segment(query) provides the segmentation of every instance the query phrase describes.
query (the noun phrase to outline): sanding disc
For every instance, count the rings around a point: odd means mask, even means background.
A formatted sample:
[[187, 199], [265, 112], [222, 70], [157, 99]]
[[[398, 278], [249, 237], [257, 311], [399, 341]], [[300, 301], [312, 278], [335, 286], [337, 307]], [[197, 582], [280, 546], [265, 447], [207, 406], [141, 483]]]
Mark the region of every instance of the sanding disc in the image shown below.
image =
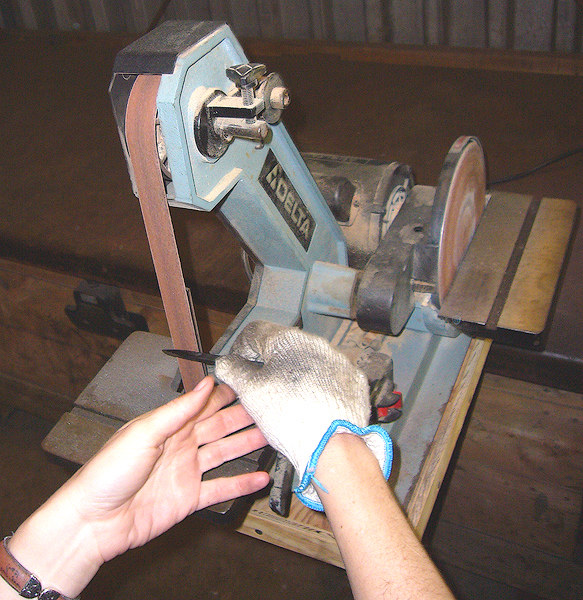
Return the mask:
[[432, 223], [433, 234], [438, 242], [437, 271], [437, 291], [440, 304], [445, 299], [456, 274], [459, 266], [471, 241], [485, 205], [485, 162], [482, 147], [478, 139], [465, 136], [457, 139], [449, 151], [442, 169], [435, 195]]

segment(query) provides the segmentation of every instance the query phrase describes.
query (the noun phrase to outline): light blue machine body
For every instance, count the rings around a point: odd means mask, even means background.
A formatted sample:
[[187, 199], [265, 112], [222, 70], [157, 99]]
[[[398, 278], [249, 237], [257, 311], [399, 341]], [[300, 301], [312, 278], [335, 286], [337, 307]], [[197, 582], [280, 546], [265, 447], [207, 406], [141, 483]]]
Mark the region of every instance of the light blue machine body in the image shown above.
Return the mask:
[[[350, 322], [356, 271], [348, 266], [346, 243], [339, 227], [311, 174], [282, 123], [271, 125], [271, 135], [262, 145], [252, 140], [235, 138], [220, 158], [209, 159], [200, 152], [195, 142], [194, 123], [203, 98], [213, 89], [234, 94], [235, 87], [225, 74], [228, 66], [248, 62], [245, 53], [227, 25], [220, 27], [178, 56], [173, 73], [162, 75], [157, 101], [161, 130], [165, 144], [172, 180], [167, 186], [168, 201], [172, 206], [208, 211], [216, 211], [256, 262], [249, 301], [214, 347], [213, 352], [225, 353], [246, 323], [261, 319], [292, 326], [299, 324], [306, 330], [325, 337], [349, 353], [354, 344], [366, 356], [368, 345], [393, 357], [395, 378], [406, 400], [405, 413], [416, 410], [414, 400], [427, 394], [448, 397], [467, 351], [471, 339], [439, 319], [430, 303], [417, 303], [403, 333], [397, 337], [357, 332]], [[313, 227], [308, 245], [292, 222], [301, 216], [311, 219]], [[266, 192], [266, 183], [273, 189], [271, 195]], [[402, 428], [403, 422], [387, 426]], [[298, 202], [306, 214], [298, 213]]]
[[[264, 145], [248, 139], [234, 139], [223, 155], [215, 159], [206, 158], [197, 148], [193, 132], [196, 115], [199, 111], [201, 99], [213, 87], [228, 94], [236, 88], [225, 74], [227, 67], [248, 61], [242, 49], [226, 24], [177, 57], [174, 73], [162, 76], [157, 102], [161, 130], [166, 148], [172, 179], [167, 189], [170, 205], [207, 211], [218, 210], [220, 216], [233, 231], [257, 264], [252, 302], [220, 343], [221, 351], [228, 350], [230, 339], [250, 320], [264, 319], [294, 326], [301, 321], [303, 328], [331, 339], [341, 322], [335, 315], [324, 315], [309, 309], [305, 291], [315, 263], [320, 263], [320, 271], [326, 271], [326, 264], [347, 268], [347, 252], [344, 237], [313, 178], [282, 123], [272, 125], [269, 138]], [[265, 185], [271, 186], [271, 196], [265, 191]], [[345, 305], [350, 298], [338, 301]], [[355, 276], [347, 269], [349, 279]]]
[[[361, 330], [354, 318], [354, 294], [360, 273], [348, 265], [347, 243], [319, 188], [282, 123], [270, 124], [270, 133], [263, 143], [235, 136], [218, 159], [200, 151], [195, 136], [195, 120], [212, 90], [235, 97], [238, 91], [226, 74], [227, 67], [249, 62], [228, 26], [211, 23], [167, 23], [157, 35], [154, 31], [146, 42], [122, 51], [123, 59], [110, 87], [115, 117], [133, 181], [133, 169], [125, 139], [125, 111], [131, 87], [139, 74], [162, 74], [156, 99], [160, 126], [159, 155], [167, 158], [166, 196], [171, 206], [217, 212], [255, 262], [249, 300], [211, 351], [226, 354], [242, 328], [250, 321], [266, 320], [289, 326], [297, 325], [330, 341], [366, 372], [366, 367], [376, 368], [378, 356], [391, 357], [394, 370], [368, 375], [371, 382], [393, 378], [404, 398], [403, 415], [395, 422], [382, 424], [391, 434], [397, 453], [391, 477], [397, 496], [403, 502], [410, 497], [463, 364], [470, 347], [470, 338], [439, 319], [428, 294], [415, 295], [416, 305], [401, 333], [395, 337]], [[161, 351], [173, 345], [170, 338], [136, 331], [125, 341], [76, 402], [76, 419], [87, 423], [88, 436], [104, 443], [104, 422], [110, 423], [112, 431], [122, 423], [158, 406], [177, 396], [177, 361]], [[78, 436], [79, 427], [66, 419], [56, 429], [55, 440]], [[417, 185], [417, 196], [432, 202], [435, 189]], [[47, 447], [60, 447], [58, 442], [47, 442]], [[221, 248], [208, 248], [208, 253], [220, 252]], [[86, 448], [85, 437], [77, 446]]]

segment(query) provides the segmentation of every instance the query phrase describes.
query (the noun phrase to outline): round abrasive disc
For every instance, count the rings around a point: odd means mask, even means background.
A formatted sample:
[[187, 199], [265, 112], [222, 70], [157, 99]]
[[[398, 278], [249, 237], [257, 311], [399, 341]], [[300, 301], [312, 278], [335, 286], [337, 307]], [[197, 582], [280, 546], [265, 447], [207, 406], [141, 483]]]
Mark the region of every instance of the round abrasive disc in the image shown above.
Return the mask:
[[435, 216], [441, 219], [440, 226], [437, 266], [437, 288], [439, 301], [442, 303], [452, 284], [460, 264], [471, 241], [485, 205], [485, 161], [481, 144], [476, 138], [460, 136], [452, 146], [446, 158], [436, 190], [435, 201], [440, 202], [442, 206], [441, 214]]

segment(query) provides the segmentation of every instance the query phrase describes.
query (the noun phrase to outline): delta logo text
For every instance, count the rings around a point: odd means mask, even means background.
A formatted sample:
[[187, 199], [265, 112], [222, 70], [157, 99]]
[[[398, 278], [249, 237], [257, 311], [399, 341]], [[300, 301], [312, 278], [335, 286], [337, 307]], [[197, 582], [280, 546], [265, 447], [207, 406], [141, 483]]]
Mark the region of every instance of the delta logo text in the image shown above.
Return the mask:
[[307, 251], [311, 241], [314, 229], [314, 220], [293, 186], [283, 168], [276, 159], [274, 154], [270, 149], [261, 172], [259, 180], [262, 186], [302, 246]]

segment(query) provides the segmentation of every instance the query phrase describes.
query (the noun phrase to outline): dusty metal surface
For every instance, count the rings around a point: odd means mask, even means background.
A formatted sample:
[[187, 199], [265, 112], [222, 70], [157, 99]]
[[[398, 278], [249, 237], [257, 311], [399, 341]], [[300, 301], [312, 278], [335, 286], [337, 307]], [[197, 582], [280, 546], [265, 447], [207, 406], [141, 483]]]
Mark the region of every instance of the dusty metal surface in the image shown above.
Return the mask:
[[483, 334], [503, 341], [536, 347], [540, 345], [549, 319], [578, 213], [576, 204], [572, 201], [546, 198], [541, 200], [525, 195], [505, 193], [494, 193], [491, 198], [449, 293], [440, 310], [440, 316], [475, 334]]
[[358, 364], [370, 354], [380, 352], [392, 357], [394, 365], [394, 375], [397, 388], [404, 395], [403, 416], [393, 423], [383, 425], [391, 435], [395, 449], [395, 459], [390, 480], [400, 501], [405, 504], [417, 481], [421, 467], [433, 440], [470, 344], [470, 338], [462, 333], [456, 337], [448, 337], [432, 334], [424, 328], [422, 313], [427, 308], [417, 305], [407, 328], [397, 337], [362, 331], [355, 322], [346, 321], [331, 342]]
[[44, 440], [43, 447], [48, 452], [76, 463], [85, 463], [122, 424], [167, 402], [178, 395], [177, 361], [161, 352], [172, 342], [168, 337], [142, 332], [137, 332], [129, 336], [85, 389], [78, 398], [72, 411], [64, 415]]
[[513, 194], [493, 194], [488, 204], [449, 293], [443, 302], [440, 311], [440, 315], [455, 322], [468, 322], [485, 325], [499, 293], [500, 288], [524, 221], [531, 203], [531, 197]]

